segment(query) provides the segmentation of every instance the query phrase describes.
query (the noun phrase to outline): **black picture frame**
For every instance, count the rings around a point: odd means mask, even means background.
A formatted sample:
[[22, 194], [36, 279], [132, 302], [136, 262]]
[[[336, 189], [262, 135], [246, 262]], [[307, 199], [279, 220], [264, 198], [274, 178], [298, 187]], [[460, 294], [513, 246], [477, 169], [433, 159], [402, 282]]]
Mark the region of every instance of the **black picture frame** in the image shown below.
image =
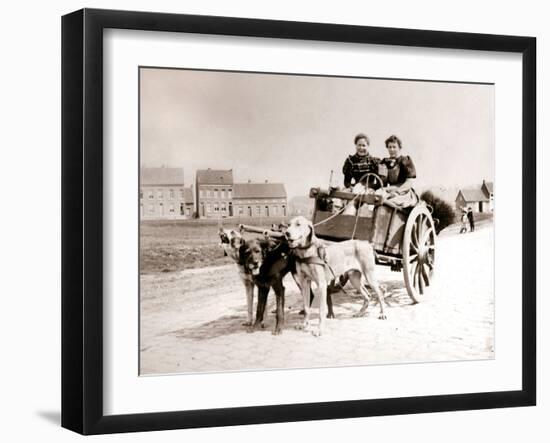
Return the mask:
[[[525, 37], [370, 27], [207, 16], [83, 9], [64, 16], [62, 20], [62, 426], [83, 434], [96, 434], [311, 420], [525, 406], [536, 405], [536, 38]], [[103, 411], [103, 297], [103, 145], [103, 31], [108, 28], [307, 40], [437, 48], [447, 48], [518, 53], [522, 55], [523, 82], [522, 113], [522, 222], [522, 389], [516, 391], [492, 392], [298, 404], [267, 405], [263, 406], [106, 416]]]

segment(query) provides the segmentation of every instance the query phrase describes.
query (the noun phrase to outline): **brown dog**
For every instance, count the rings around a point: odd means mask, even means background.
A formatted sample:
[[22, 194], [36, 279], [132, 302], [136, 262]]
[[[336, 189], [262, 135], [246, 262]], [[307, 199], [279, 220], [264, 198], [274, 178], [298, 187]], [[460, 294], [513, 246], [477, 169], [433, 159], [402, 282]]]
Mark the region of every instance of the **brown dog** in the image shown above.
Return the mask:
[[[379, 319], [385, 319], [383, 302], [384, 298], [381, 290], [374, 276], [375, 263], [374, 250], [369, 242], [357, 240], [350, 240], [325, 246], [315, 237], [314, 228], [311, 222], [304, 217], [300, 216], [291, 220], [285, 234], [289, 246], [296, 259], [296, 270], [304, 301], [305, 316], [302, 328], [307, 328], [309, 323], [309, 306], [307, 301], [313, 281], [320, 290], [320, 301], [319, 324], [317, 335], [322, 335], [326, 308], [327, 285], [334, 279], [352, 269], [360, 270], [367, 283], [376, 293], [380, 307]], [[359, 316], [365, 315], [369, 302], [369, 295], [363, 285], [359, 285], [359, 289], [364, 298], [363, 307], [354, 315]]]
[[239, 276], [245, 288], [247, 307], [247, 321], [242, 325], [247, 326], [251, 326], [253, 323], [253, 304], [254, 280], [252, 274], [246, 270], [244, 266], [241, 262], [240, 249], [244, 242], [244, 240], [239, 232], [233, 230], [220, 228], [219, 233], [221, 244], [224, 250], [224, 254], [230, 257], [235, 263], [237, 265]]
[[[273, 334], [277, 335], [282, 333], [284, 321], [285, 288], [283, 284], [284, 277], [290, 272], [302, 293], [300, 282], [296, 275], [295, 261], [287, 242], [283, 240], [279, 241], [269, 238], [247, 240], [240, 248], [241, 263], [245, 270], [251, 274], [255, 285], [258, 287], [258, 300], [256, 320], [250, 332], [258, 327], [264, 317], [267, 299], [270, 289], [274, 290], [276, 297], [276, 325]], [[329, 317], [334, 317], [330, 294], [326, 294], [329, 307]], [[314, 292], [309, 287], [308, 291], [311, 301]]]

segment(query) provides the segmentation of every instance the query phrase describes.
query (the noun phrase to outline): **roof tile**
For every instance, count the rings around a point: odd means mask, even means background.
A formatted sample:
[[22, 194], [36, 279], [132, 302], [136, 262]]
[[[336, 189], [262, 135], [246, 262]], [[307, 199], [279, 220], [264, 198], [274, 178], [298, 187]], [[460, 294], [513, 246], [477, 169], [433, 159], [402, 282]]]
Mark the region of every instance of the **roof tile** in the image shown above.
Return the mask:
[[184, 185], [184, 173], [183, 168], [154, 167], [141, 167], [141, 185]]
[[235, 183], [233, 189], [233, 198], [286, 198], [286, 191], [283, 183]]

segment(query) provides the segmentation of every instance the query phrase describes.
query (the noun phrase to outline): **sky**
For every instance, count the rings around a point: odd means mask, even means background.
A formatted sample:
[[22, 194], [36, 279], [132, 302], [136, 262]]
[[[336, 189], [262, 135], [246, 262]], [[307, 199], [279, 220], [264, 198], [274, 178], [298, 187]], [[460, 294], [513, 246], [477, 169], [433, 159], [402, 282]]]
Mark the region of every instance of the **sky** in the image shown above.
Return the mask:
[[332, 169], [334, 173], [332, 184], [341, 185], [343, 181], [342, 166], [347, 156], [355, 152], [354, 137], [359, 131], [369, 135], [371, 154], [378, 157], [387, 157], [384, 141], [389, 135], [396, 134], [403, 142], [402, 152], [413, 159], [417, 172], [418, 189], [469, 187], [494, 178], [494, 85], [355, 78], [166, 69], [140, 68], [140, 132], [141, 166], [184, 167], [185, 186], [193, 185], [196, 169], [233, 169], [234, 182], [284, 182], [288, 197], [307, 194], [312, 186], [328, 187]]

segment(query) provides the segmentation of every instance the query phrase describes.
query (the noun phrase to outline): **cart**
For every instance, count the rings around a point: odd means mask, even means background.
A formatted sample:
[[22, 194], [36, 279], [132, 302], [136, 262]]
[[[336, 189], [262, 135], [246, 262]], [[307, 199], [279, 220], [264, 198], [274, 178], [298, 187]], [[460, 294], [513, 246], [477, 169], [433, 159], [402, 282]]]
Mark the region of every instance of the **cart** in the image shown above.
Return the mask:
[[[413, 207], [403, 209], [394, 207], [383, 201], [383, 198], [375, 193], [367, 193], [369, 186], [363, 195], [335, 189], [325, 190], [313, 187], [310, 191], [310, 197], [316, 199], [312, 219], [317, 237], [331, 241], [340, 241], [356, 239], [369, 241], [374, 247], [377, 264], [390, 266], [393, 271], [402, 272], [407, 292], [413, 303], [418, 303], [419, 297], [425, 294], [432, 281], [434, 273], [436, 242], [436, 221], [432, 218], [431, 207], [421, 200]], [[369, 216], [360, 216], [360, 211], [355, 215], [345, 215], [343, 210], [334, 210], [334, 201], [344, 202], [344, 205], [355, 204], [359, 206], [366, 204], [371, 208]], [[376, 174], [368, 173], [377, 181], [382, 182]]]
[[[311, 188], [309, 196], [315, 199], [312, 221], [317, 237], [329, 241], [337, 242], [353, 239], [369, 241], [374, 246], [376, 264], [390, 266], [392, 271], [402, 272], [407, 292], [413, 303], [418, 303], [420, 297], [425, 294], [432, 281], [434, 274], [436, 243], [436, 221], [432, 217], [432, 208], [421, 200], [413, 207], [403, 209], [394, 207], [384, 201], [381, 196], [369, 191], [373, 189], [369, 183], [379, 183], [381, 187], [383, 183], [378, 174], [368, 173], [364, 176], [367, 184], [365, 193], [359, 194], [335, 189], [323, 190], [317, 187]], [[248, 225], [240, 225], [241, 231], [259, 233], [272, 238], [284, 241], [284, 229], [274, 227], [266, 229]], [[369, 217], [361, 216], [361, 210], [354, 215], [346, 215], [344, 209], [351, 204], [358, 206], [369, 205], [372, 209]], [[337, 201], [344, 202], [342, 209], [336, 211], [333, 204]]]

